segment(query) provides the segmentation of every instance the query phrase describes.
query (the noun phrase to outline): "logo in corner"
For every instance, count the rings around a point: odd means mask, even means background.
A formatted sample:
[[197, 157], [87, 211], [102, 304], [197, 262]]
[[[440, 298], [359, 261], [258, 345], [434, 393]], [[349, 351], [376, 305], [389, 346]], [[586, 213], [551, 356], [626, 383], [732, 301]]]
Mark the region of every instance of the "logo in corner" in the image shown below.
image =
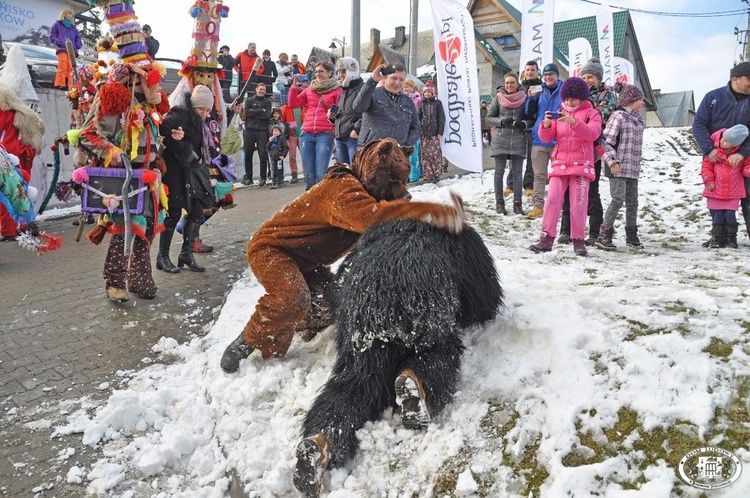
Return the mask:
[[461, 40], [453, 33], [449, 32], [444, 39], [439, 42], [439, 49], [441, 60], [453, 65], [460, 55], [461, 51]]
[[687, 484], [696, 488], [709, 490], [727, 487], [738, 479], [742, 471], [742, 465], [738, 457], [731, 452], [717, 447], [703, 447], [689, 452], [680, 460], [678, 468], [681, 479]]

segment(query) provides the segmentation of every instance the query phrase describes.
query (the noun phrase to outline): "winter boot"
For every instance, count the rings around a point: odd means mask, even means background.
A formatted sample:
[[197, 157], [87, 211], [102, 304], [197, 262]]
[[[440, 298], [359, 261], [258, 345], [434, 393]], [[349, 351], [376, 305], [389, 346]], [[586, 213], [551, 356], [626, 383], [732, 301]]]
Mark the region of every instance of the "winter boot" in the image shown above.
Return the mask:
[[631, 226], [625, 226], [626, 236], [626, 244], [628, 248], [635, 249], [643, 249], [643, 245], [640, 240], [637, 234], [637, 225]]
[[106, 287], [106, 293], [109, 300], [116, 302], [125, 302], [129, 300], [128, 294], [126, 290], [122, 288], [110, 287]]
[[332, 453], [331, 445], [323, 433], [319, 433], [302, 440], [298, 445], [296, 451], [297, 462], [293, 477], [293, 481], [296, 488], [299, 491], [307, 498], [315, 498], [319, 497], [323, 472], [327, 469]]
[[614, 227], [610, 226], [602, 225], [602, 229], [599, 236], [595, 242], [595, 246], [601, 249], [611, 251], [616, 250], [616, 246], [613, 244], [612, 240], [614, 233]]
[[401, 407], [402, 424], [406, 429], [418, 430], [426, 428], [430, 421], [430, 415], [425, 400], [425, 392], [421, 382], [414, 371], [410, 369], [405, 369], [395, 380], [396, 403]]
[[726, 243], [726, 225], [722, 223], [723, 224], [713, 224], [711, 233], [712, 237], [707, 241], [703, 245], [703, 247], [714, 248], [721, 248], [725, 247]]
[[563, 244], [568, 244], [571, 242], [570, 233], [570, 219], [569, 215], [564, 214], [561, 216], [560, 229], [560, 233], [558, 239], [558, 243]]
[[233, 373], [238, 370], [240, 361], [247, 358], [254, 350], [244, 339], [244, 332], [241, 332], [240, 334], [225, 350], [220, 361], [220, 365], [223, 371], [227, 373]]
[[534, 219], [542, 217], [544, 212], [543, 208], [535, 207], [527, 214], [527, 219]]
[[291, 176], [291, 178], [290, 183], [295, 184], [299, 181], [298, 175], [295, 173], [294, 172]]
[[545, 233], [542, 233], [540, 240], [538, 243], [529, 247], [530, 250], [536, 253], [547, 252], [551, 251], [554, 241], [554, 237], [549, 236]]
[[725, 237], [725, 243], [726, 247], [737, 249], [738, 248], [737, 239], [738, 227], [738, 223], [726, 224]]
[[171, 243], [174, 233], [174, 229], [167, 229], [160, 233], [159, 250], [156, 260], [156, 268], [172, 274], [180, 272], [179, 268], [174, 266], [169, 257], [169, 252]]
[[496, 202], [496, 213], [506, 215], [508, 214], [505, 205], [504, 199], [502, 199]]
[[578, 256], [584, 257], [588, 255], [584, 240], [582, 239], [572, 239], [573, 246], [575, 254]]
[[514, 202], [513, 208], [514, 214], [519, 215], [525, 215], [525, 214], [522, 208], [522, 203], [520, 202]]
[[198, 229], [198, 224], [193, 222], [187, 221], [184, 228], [185, 232], [182, 248], [179, 256], [178, 257], [178, 267], [181, 268], [186, 265], [190, 270], [198, 272], [204, 272], [205, 268], [200, 265], [195, 261], [193, 253], [193, 247]]
[[586, 246], [594, 246], [597, 239], [598, 239], [600, 232], [600, 228], [596, 228], [596, 229], [592, 226], [591, 225], [589, 232], [589, 236], [584, 242]]

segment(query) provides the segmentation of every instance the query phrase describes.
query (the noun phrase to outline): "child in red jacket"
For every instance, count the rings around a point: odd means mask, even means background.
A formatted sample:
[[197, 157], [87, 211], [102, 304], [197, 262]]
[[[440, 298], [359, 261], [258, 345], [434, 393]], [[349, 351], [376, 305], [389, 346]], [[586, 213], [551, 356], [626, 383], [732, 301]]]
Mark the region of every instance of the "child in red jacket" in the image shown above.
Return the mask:
[[750, 177], [750, 158], [746, 158], [736, 167], [731, 167], [727, 159], [736, 152], [748, 136], [749, 132], [747, 127], [741, 123], [730, 128], [719, 130], [712, 134], [711, 138], [717, 148], [719, 161], [712, 162], [708, 155], [703, 160], [701, 173], [705, 187], [702, 195], [707, 198], [707, 205], [711, 213], [713, 226], [711, 239], [704, 243], [703, 247], [717, 248], [726, 247], [737, 248], [737, 234], [738, 226], [736, 215], [740, 200], [746, 196], [743, 177]]

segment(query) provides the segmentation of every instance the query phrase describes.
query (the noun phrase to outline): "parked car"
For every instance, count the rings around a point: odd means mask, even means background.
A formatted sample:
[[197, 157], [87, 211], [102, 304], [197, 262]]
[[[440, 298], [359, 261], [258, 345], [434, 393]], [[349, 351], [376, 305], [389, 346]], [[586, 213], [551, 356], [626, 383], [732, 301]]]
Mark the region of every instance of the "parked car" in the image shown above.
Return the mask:
[[3, 41], [2, 43], [5, 54], [15, 45], [20, 45], [26, 60], [27, 65], [33, 84], [40, 87], [53, 88], [57, 70], [57, 57], [55, 49], [44, 46], [21, 44], [14, 42]]

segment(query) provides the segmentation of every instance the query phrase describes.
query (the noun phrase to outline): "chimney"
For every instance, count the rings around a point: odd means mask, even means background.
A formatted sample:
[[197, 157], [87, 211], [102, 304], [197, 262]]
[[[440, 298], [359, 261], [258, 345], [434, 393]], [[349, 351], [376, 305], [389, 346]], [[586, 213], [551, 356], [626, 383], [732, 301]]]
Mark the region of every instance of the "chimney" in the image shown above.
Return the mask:
[[393, 44], [393, 49], [397, 49], [401, 47], [406, 43], [405, 26], [399, 26], [395, 28], [395, 36]]
[[377, 51], [380, 44], [380, 32], [379, 30], [375, 28], [371, 28], [370, 33], [370, 40], [371, 48], [373, 55]]

